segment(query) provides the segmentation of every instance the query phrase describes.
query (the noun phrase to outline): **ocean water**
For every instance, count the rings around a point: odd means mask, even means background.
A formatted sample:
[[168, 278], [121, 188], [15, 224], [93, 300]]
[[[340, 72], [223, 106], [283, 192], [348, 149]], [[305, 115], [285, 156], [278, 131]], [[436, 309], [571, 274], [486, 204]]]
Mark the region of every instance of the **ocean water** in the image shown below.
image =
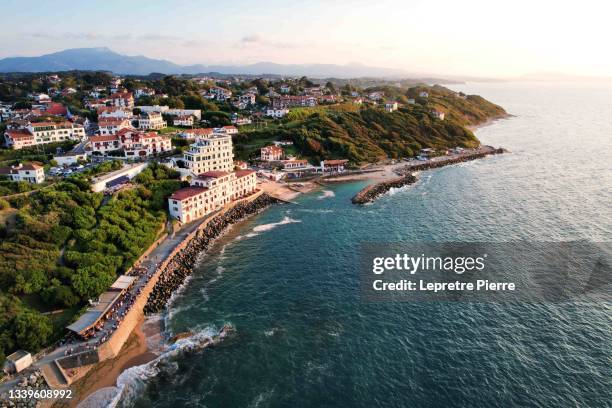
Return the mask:
[[481, 128], [476, 135], [485, 143], [508, 148], [512, 153], [422, 173], [417, 185], [397, 190], [368, 206], [351, 205], [350, 199], [365, 183], [339, 184], [299, 198], [298, 205], [277, 206], [233, 228], [202, 260], [185, 289], [174, 299], [168, 320], [169, 332], [214, 332], [229, 322], [236, 331], [214, 348], [169, 357], [168, 367], [140, 377], [145, 388], [125, 404], [140, 407], [520, 407], [612, 406], [612, 307], [609, 302], [578, 302], [550, 303], [368, 302], [361, 299], [358, 265], [361, 242], [467, 241], [611, 241], [612, 228], [612, 87], [605, 85], [507, 83], [461, 85], [453, 88], [481, 95], [505, 107], [514, 117]]

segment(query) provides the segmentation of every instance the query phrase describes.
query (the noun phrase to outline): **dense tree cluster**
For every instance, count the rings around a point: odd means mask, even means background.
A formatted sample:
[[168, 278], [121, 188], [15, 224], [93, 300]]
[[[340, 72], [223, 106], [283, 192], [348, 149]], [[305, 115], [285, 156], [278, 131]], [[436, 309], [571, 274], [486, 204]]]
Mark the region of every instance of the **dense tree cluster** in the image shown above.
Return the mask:
[[[0, 327], [3, 334], [0, 340], [0, 352], [7, 352], [19, 347], [35, 350], [53, 339], [50, 321], [39, 311], [57, 308], [70, 308], [97, 297], [155, 241], [167, 218], [165, 197], [182, 186], [178, 173], [163, 166], [153, 163], [136, 178], [134, 186], [111, 197], [91, 192], [87, 177], [103, 171], [111, 171], [117, 167], [113, 162], [107, 162], [88, 174], [68, 178], [48, 188], [31, 194], [27, 200], [8, 200], [12, 208], [3, 210], [10, 212], [11, 221], [0, 226], [0, 304], [14, 305], [10, 311], [0, 317]], [[22, 331], [36, 333], [36, 340], [21, 334]]]

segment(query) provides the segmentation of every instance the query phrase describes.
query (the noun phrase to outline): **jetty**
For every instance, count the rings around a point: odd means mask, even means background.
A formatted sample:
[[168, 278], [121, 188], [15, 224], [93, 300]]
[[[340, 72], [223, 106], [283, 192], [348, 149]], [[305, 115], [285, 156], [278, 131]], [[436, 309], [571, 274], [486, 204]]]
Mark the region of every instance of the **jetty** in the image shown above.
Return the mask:
[[367, 186], [356, 194], [351, 200], [353, 204], [364, 204], [372, 202], [393, 188], [398, 188], [415, 183], [418, 179], [413, 173], [419, 171], [429, 170], [459, 163], [483, 158], [489, 155], [493, 155], [507, 153], [506, 149], [489, 146], [481, 146], [481, 147], [464, 151], [460, 153], [444, 156], [435, 157], [427, 160], [415, 160], [393, 171], [400, 177], [389, 181], [385, 181]]

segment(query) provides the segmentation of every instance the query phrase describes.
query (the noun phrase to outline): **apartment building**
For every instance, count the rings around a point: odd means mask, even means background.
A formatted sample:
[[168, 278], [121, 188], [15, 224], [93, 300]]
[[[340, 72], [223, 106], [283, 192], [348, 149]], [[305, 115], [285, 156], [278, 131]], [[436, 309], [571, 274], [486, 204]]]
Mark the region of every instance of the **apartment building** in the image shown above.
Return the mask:
[[199, 175], [191, 181], [191, 185], [175, 192], [168, 198], [170, 216], [184, 223], [204, 217], [234, 200], [247, 196], [256, 190], [256, 173], [252, 170], [239, 170], [234, 172], [216, 171], [210, 171]]
[[224, 171], [228, 172], [233, 170], [233, 152], [231, 135], [218, 133], [199, 136], [196, 140], [184, 154], [183, 158], [186, 165], [192, 174], [196, 175], [211, 171]]

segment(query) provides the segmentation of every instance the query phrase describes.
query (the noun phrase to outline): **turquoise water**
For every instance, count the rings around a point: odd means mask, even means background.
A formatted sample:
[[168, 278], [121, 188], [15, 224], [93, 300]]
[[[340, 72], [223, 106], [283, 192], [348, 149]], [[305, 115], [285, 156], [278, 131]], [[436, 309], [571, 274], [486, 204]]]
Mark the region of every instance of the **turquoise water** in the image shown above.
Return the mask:
[[505, 107], [514, 117], [480, 129], [476, 134], [484, 143], [508, 147], [513, 153], [419, 174], [420, 182], [363, 207], [352, 206], [350, 199], [365, 183], [342, 184], [298, 198], [299, 205], [277, 206], [233, 228], [202, 261], [188, 284], [173, 302], [168, 319], [171, 332], [193, 331], [212, 332], [231, 322], [237, 332], [216, 347], [173, 358], [166, 369], [149, 379], [135, 406], [174, 407], [376, 407], [609, 406], [612, 399], [612, 308], [609, 303], [511, 304], [368, 302], [359, 299], [359, 243], [364, 242], [459, 241], [565, 241], [579, 239], [610, 242], [612, 227], [612, 87], [597, 86], [514, 84], [473, 84], [454, 88], [479, 94]]

